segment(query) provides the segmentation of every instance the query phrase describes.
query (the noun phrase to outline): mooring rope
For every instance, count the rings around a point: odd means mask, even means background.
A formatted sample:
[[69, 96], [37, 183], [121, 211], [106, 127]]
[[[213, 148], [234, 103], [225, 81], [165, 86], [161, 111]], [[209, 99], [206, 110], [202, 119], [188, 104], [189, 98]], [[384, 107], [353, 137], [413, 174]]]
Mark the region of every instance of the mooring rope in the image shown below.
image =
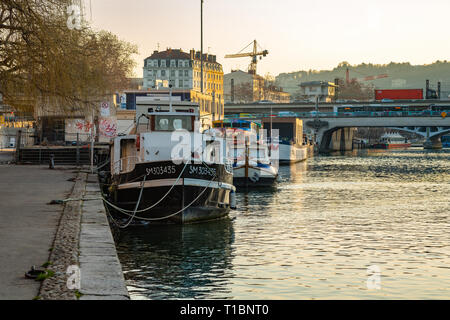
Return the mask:
[[137, 210], [140, 204], [141, 199], [145, 183], [146, 179], [147, 176], [145, 175], [143, 180], [139, 195], [138, 200], [136, 204], [135, 209], [132, 216], [130, 218], [128, 222], [124, 225], [119, 225], [119, 229], [120, 228], [124, 229], [128, 227], [134, 219], [136, 215]]
[[[163, 197], [158, 201], [154, 204], [147, 208], [136, 211], [139, 213], [147, 211], [151, 209], [157, 205], [167, 197], [168, 195], [177, 184], [186, 168], [188, 163], [188, 160], [179, 175], [177, 179], [172, 185], [171, 187]], [[130, 210], [124, 209], [114, 205], [103, 197], [102, 196], [103, 201], [104, 201], [113, 208], [123, 213], [131, 213], [134, 211]], [[145, 179], [146, 175], [144, 175]], [[143, 187], [144, 186], [140, 187], [143, 188]]]
[[[214, 175], [214, 177], [210, 180], [208, 184], [196, 198], [190, 203], [189, 204], [178, 211], [169, 215], [163, 217], [155, 218], [151, 218], [137, 217], [138, 219], [146, 221], [155, 221], [164, 220], [172, 217], [187, 209], [188, 208], [196, 201], [200, 198], [210, 185], [211, 183], [214, 179], [216, 175]], [[122, 212], [126, 215], [130, 216], [130, 214], [128, 213]]]
[[[155, 218], [151, 218], [137, 217], [138, 219], [146, 221], [158, 221], [167, 219], [172, 217], [187, 209], [196, 201], [200, 198], [214, 180], [217, 175], [215, 172], [212, 178], [208, 184], [196, 198], [189, 204], [178, 211], [169, 215], [163, 217]], [[166, 194], [157, 202], [151, 206], [145, 209], [141, 210], [136, 210], [133, 215], [133, 219], [135, 217], [137, 212], [142, 212], [147, 211], [151, 209], [161, 202], [170, 192], [177, 183], [182, 174], [187, 166], [188, 162], [187, 161], [184, 167], [178, 178]], [[132, 216], [130, 214], [132, 211], [121, 208], [116, 206], [107, 200], [103, 196], [103, 201], [110, 206], [120, 212], [128, 216]], [[202, 162], [208, 169], [211, 174], [214, 172], [210, 168], [203, 160]], [[144, 186], [144, 183], [141, 187], [141, 193]], [[138, 206], [140, 201], [138, 200]]]

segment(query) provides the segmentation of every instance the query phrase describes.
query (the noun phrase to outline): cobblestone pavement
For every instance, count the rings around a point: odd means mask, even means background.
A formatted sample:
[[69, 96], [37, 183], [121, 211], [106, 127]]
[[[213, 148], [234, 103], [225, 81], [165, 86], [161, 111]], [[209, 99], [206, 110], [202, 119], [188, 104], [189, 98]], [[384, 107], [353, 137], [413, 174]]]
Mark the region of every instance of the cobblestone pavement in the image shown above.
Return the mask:
[[[73, 300], [77, 299], [74, 289], [68, 288], [67, 284], [70, 276], [67, 272], [70, 266], [79, 266], [78, 256], [79, 254], [79, 239], [81, 219], [81, 205], [82, 201], [78, 200], [76, 201], [69, 201], [65, 203], [63, 214], [62, 214], [49, 259], [52, 264], [49, 267], [55, 274], [51, 277], [43, 281], [39, 294], [40, 298], [46, 300]], [[70, 195], [70, 199], [79, 199], [83, 197], [86, 184], [86, 173], [79, 173], [76, 178], [74, 187]]]

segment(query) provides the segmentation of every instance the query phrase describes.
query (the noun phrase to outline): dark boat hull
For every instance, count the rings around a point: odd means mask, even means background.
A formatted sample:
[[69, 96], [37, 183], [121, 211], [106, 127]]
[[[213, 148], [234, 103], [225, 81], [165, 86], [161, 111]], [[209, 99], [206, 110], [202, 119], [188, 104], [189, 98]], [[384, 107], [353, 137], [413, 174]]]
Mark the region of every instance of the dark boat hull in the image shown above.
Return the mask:
[[263, 188], [271, 187], [275, 187], [275, 184], [277, 181], [276, 177], [262, 177], [257, 181], [252, 180], [248, 177], [235, 177], [233, 180], [233, 184], [237, 187], [265, 187]]
[[246, 187], [244, 188], [251, 187], [274, 187], [278, 179], [278, 175], [273, 167], [269, 165], [258, 164], [258, 166], [249, 165], [246, 170], [245, 164], [244, 166], [234, 167], [233, 171], [234, 173], [233, 179], [233, 183], [237, 188]]
[[[116, 189], [111, 193], [111, 200], [116, 206], [129, 211], [134, 211], [142, 188], [142, 193], [135, 219], [145, 220], [154, 223], [192, 223], [217, 219], [226, 216], [230, 210], [230, 193], [234, 188], [232, 184], [232, 174], [226, 171], [223, 165], [212, 165], [208, 167], [201, 164], [175, 165], [171, 162], [149, 163], [137, 165], [134, 173], [130, 173], [114, 177]], [[115, 217], [129, 218], [132, 213], [124, 213], [119, 210], [111, 209]], [[144, 172], [148, 174], [144, 183], [140, 177]], [[181, 171], [185, 167], [184, 173]]]
[[407, 148], [411, 147], [411, 144], [409, 143], [401, 143], [397, 144], [393, 143], [379, 143], [373, 145], [373, 148], [378, 149], [396, 149]]

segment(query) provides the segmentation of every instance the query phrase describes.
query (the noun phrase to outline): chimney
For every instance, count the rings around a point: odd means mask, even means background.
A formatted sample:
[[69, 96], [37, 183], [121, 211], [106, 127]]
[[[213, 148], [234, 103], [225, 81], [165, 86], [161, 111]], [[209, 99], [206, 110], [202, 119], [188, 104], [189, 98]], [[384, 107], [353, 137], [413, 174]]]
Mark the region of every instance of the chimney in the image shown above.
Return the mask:
[[441, 97], [441, 82], [438, 82], [437, 85], [438, 86], [437, 89], [437, 97], [440, 101]]
[[338, 100], [339, 92], [339, 79], [337, 78], [335, 78], [334, 83], [336, 87], [335, 86], [335, 90], [334, 101]]
[[195, 56], [195, 51], [196, 50], [192, 49], [190, 51], [190, 60], [194, 60]]
[[234, 80], [232, 77], [231, 82], [231, 102], [234, 103], [235, 94], [234, 89]]

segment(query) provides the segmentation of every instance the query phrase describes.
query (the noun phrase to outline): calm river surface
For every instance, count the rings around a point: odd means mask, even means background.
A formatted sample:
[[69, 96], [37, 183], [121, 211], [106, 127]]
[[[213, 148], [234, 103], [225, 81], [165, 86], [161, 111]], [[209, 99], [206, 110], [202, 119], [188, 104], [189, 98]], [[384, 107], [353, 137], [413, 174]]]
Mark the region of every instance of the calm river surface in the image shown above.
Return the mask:
[[365, 150], [348, 154], [316, 157], [290, 167], [281, 167], [282, 181], [275, 190], [253, 191], [238, 194], [238, 210], [232, 212], [228, 219], [196, 225], [135, 227], [121, 231], [118, 241], [118, 252], [132, 299], [444, 299], [450, 299], [450, 150], [430, 151], [412, 148], [408, 150], [392, 151]]

